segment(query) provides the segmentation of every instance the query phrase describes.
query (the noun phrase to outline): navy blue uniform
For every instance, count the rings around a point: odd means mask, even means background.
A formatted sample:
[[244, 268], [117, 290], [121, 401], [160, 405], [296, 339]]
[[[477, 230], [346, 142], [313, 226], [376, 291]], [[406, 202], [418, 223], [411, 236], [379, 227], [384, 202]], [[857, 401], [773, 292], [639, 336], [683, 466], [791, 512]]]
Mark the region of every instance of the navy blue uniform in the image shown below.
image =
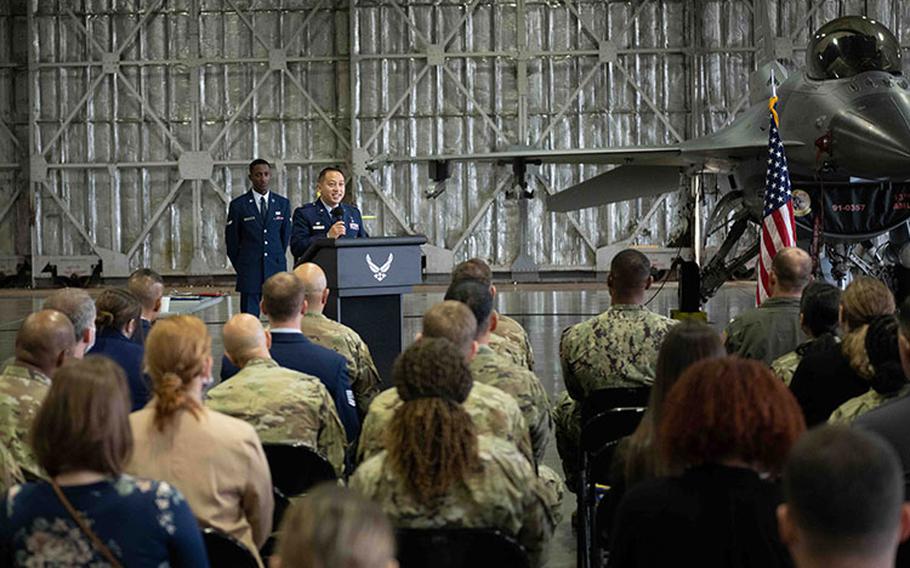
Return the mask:
[[119, 331], [108, 327], [97, 331], [95, 345], [86, 354], [104, 356], [116, 362], [124, 371], [128, 381], [131, 403], [131, 411], [141, 410], [151, 398], [150, 380], [142, 373], [142, 364], [144, 352], [144, 348], [136, 344]]
[[271, 276], [287, 269], [285, 252], [288, 246], [290, 234], [290, 205], [288, 199], [269, 191], [267, 218], [263, 220], [259, 206], [260, 195], [251, 189], [246, 193], [232, 200], [229, 207], [225, 235], [228, 256], [237, 274], [236, 290], [241, 292], [241, 311], [258, 316], [262, 284]]
[[[290, 242], [292, 256], [296, 259], [300, 258], [303, 254], [316, 239], [325, 238], [329, 229], [336, 221], [326, 209], [323, 203], [318, 198], [315, 202], [306, 204], [295, 209], [293, 216], [293, 227]], [[339, 205], [344, 211], [343, 219], [347, 231], [342, 238], [364, 238], [369, 237], [364, 227], [360, 210], [349, 204], [343, 203]]]
[[[354, 442], [359, 434], [360, 425], [353, 394], [347, 372], [347, 362], [345, 358], [331, 350], [312, 343], [302, 333], [278, 332], [272, 334], [271, 356], [280, 366], [318, 377], [325, 386], [334, 400], [337, 412], [346, 431], [348, 442]], [[222, 357], [221, 380], [227, 380], [240, 370], [226, 358]]]

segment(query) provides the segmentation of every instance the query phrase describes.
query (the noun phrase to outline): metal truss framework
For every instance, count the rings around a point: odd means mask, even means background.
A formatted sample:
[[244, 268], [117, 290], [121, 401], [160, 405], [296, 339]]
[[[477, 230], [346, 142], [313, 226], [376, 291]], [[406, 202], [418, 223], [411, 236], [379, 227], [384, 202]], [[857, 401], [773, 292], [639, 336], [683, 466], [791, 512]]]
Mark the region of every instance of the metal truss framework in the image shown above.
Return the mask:
[[[211, 195], [224, 211], [232, 195], [229, 170], [243, 169], [249, 158], [234, 151], [240, 128], [252, 130], [251, 150], [275, 156], [279, 171], [346, 162], [352, 174], [349, 186], [366, 200], [374, 199], [383, 233], [413, 233], [429, 210], [442, 225], [445, 206], [421, 204], [414, 186], [396, 191], [391, 180], [417, 176], [425, 161], [447, 151], [443, 118], [436, 119], [427, 154], [395, 143], [389, 135], [402, 120], [413, 120], [426, 110], [417, 108], [418, 92], [428, 92], [440, 110], [457, 96], [465, 102], [461, 115], [482, 125], [484, 140], [465, 140], [468, 151], [478, 156], [514, 145], [563, 149], [570, 118], [581, 124], [598, 84], [629, 91], [630, 114], [648, 114], [656, 120], [655, 130], [639, 135], [649, 143], [674, 142], [703, 133], [718, 111], [729, 121], [748, 104], [748, 94], [725, 92], [722, 105], [703, 104], [709, 68], [733, 54], [743, 58], [745, 69], [754, 68], [763, 50], [778, 57], [793, 56], [793, 46], [820, 16], [840, 15], [842, 2], [816, 0], [807, 7], [783, 2], [771, 4], [776, 37], [773, 48], [760, 42], [751, 21], [738, 21], [740, 43], [709, 42], [699, 15], [707, 5], [748, 16], [769, 8], [763, 0], [686, 1], [682, 36], [662, 46], [637, 46], [643, 14], [663, 9], [659, 0], [640, 0], [613, 16], [611, 3], [562, 0], [558, 7], [535, 0], [518, 0], [514, 6], [514, 44], [475, 49], [470, 38], [478, 12], [496, 10], [496, 2], [476, 0], [446, 6], [461, 13], [446, 19], [425, 5], [397, 0], [315, 0], [306, 8], [289, 9], [254, 0], [224, 0], [224, 12], [253, 42], [246, 55], [203, 53], [211, 32], [203, 26], [204, 1], [149, 0], [123, 34], [111, 32], [112, 24], [101, 35], [88, 25], [90, 18], [126, 16], [92, 11], [89, 0], [80, 3], [60, 2], [49, 12], [75, 31], [70, 40], [80, 42], [84, 59], [42, 57], [41, 46], [29, 48], [27, 66], [29, 108], [27, 141], [16, 135], [17, 128], [0, 114], [0, 136], [13, 141], [9, 156], [0, 155], [0, 171], [14, 171], [30, 181], [14, 190], [10, 201], [0, 204], [0, 224], [10, 218], [18, 200], [28, 198], [36, 214], [31, 241], [32, 257], [89, 252], [105, 260], [106, 274], [125, 275], [133, 266], [154, 264], [161, 254], [149, 239], [166, 217], [180, 219], [178, 209], [190, 217], [189, 261], [174, 257], [154, 267], [166, 273], [208, 274], [226, 271], [224, 256], [205, 252], [212, 233]], [[133, 118], [161, 139], [163, 151], [149, 159], [99, 159], [86, 150], [84, 160], [70, 159], [65, 145], [83, 129], [90, 138], [94, 99], [102, 87], [131, 100], [138, 112]], [[274, 147], [263, 148], [257, 137], [257, 113], [264, 91], [276, 87], [283, 98], [297, 97], [331, 140], [320, 142], [333, 150], [305, 154]], [[461, 255], [478, 251], [469, 246], [483, 222], [508, 220], [502, 195], [511, 184], [510, 176], [494, 176], [487, 190], [465, 205], [460, 230], [450, 235], [436, 228], [435, 244]], [[565, 216], [544, 212], [538, 204], [520, 200], [517, 223], [525, 228], [534, 225], [560, 226], [565, 218], [590, 260], [605, 238], [598, 224], [618, 225], [613, 206]], [[252, 85], [214, 130], [200, 88], [213, 66], [228, 77], [236, 67], [250, 73]], [[191, 113], [188, 120], [175, 120], [172, 111], [150, 100], [148, 82], [133, 80], [149, 67], [186, 70]], [[138, 227], [125, 227], [116, 206], [124, 189], [117, 186], [121, 174], [132, 169], [170, 181], [156, 203], [148, 191], [142, 194], [150, 208]], [[157, 58], [142, 56], [151, 21], [185, 10], [186, 53]], [[73, 203], [87, 198], [67, 189], [66, 175], [96, 171], [106, 174], [110, 187], [105, 236], [96, 229], [100, 209], [80, 213]], [[666, 95], [649, 83], [641, 60], [652, 56], [681, 58], [686, 108], [669, 110]], [[50, 120], [41, 101], [42, 74], [74, 71], [82, 71], [84, 91]], [[503, 107], [502, 101], [473, 87], [472, 66], [489, 60], [514, 71], [514, 109]], [[533, 100], [532, 75], [570, 59], [577, 70], [573, 84], [543, 105]], [[529, 43], [530, 17], [565, 17], [564, 28], [576, 38], [571, 48], [540, 48]], [[342, 39], [329, 53], [296, 55], [291, 47], [331, 15]], [[405, 85], [382, 93], [380, 106], [365, 110], [363, 86], [369, 77], [376, 83], [375, 64], [384, 72], [392, 64], [407, 68]], [[607, 237], [633, 238], [647, 231], [659, 212], [669, 207], [664, 197], [633, 208], [628, 222]], [[545, 194], [556, 192], [559, 184], [591, 172], [589, 167], [549, 166], [532, 175], [532, 183]], [[313, 68], [331, 71], [341, 86], [329, 105], [302, 76]], [[405, 35], [404, 47], [386, 51], [370, 49], [364, 38], [392, 27]], [[274, 12], [295, 14], [300, 23], [275, 35], [256, 23]], [[547, 255], [526, 229], [516, 236], [518, 253], [535, 262]], [[50, 206], [67, 222], [57, 242], [46, 241], [43, 226]], [[48, 6], [31, 2], [26, 16], [29, 38], [38, 37]], [[551, 250], [543, 269], [579, 268], [578, 264], [562, 263]], [[462, 171], [463, 177], [477, 176], [477, 168], [471, 164]], [[176, 204], [188, 187], [191, 198], [182, 208]], [[0, 62], [0, 68], [22, 68], [21, 62]], [[568, 138], [584, 143], [581, 133], [572, 131]], [[899, 19], [896, 4], [890, 17]]]

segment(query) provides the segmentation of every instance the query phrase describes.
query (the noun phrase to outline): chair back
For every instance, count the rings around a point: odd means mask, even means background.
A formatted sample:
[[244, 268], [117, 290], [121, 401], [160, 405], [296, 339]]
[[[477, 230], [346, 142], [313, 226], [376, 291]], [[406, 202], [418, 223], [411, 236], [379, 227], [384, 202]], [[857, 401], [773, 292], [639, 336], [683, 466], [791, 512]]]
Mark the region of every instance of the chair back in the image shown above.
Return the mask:
[[582, 404], [582, 426], [590, 420], [597, 415], [608, 410], [625, 407], [647, 407], [650, 394], [650, 385], [640, 387], [622, 387], [608, 388], [595, 390], [589, 393]]
[[529, 568], [529, 560], [526, 550], [512, 537], [494, 529], [441, 528], [437, 529], [397, 529], [398, 557], [400, 568], [423, 568], [429, 566], [436, 568], [459, 568], [467, 566], [471, 568]]
[[646, 409], [642, 407], [632, 407], [630, 408], [618, 408], [599, 413], [586, 423], [582, 429], [580, 446], [582, 450], [588, 454], [598, 453], [606, 444], [617, 441], [632, 434], [638, 426]]
[[279, 490], [284, 496], [294, 497], [302, 494], [318, 483], [337, 479], [334, 469], [328, 461], [312, 449], [300, 443], [291, 444], [268, 443], [263, 445], [263, 449], [269, 464], [273, 486]]
[[237, 539], [217, 529], [207, 527], [202, 530], [203, 538], [209, 562], [212, 567], [251, 568], [259, 568], [259, 563], [251, 551]]

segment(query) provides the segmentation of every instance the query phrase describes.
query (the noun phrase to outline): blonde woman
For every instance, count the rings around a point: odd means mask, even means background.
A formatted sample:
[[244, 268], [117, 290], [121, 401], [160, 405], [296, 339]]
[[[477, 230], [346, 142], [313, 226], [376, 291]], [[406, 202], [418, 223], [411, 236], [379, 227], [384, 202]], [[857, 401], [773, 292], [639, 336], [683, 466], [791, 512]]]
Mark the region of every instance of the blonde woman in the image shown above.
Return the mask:
[[145, 367], [153, 382], [153, 399], [146, 407], [130, 416], [135, 448], [127, 469], [130, 473], [170, 482], [184, 494], [200, 524], [221, 530], [237, 538], [259, 559], [258, 549], [270, 535], [273, 505], [270, 473], [258, 436], [249, 424], [205, 408], [202, 403], [202, 392], [212, 375], [211, 338], [204, 323], [196, 317], [176, 316], [157, 322], [146, 339]]

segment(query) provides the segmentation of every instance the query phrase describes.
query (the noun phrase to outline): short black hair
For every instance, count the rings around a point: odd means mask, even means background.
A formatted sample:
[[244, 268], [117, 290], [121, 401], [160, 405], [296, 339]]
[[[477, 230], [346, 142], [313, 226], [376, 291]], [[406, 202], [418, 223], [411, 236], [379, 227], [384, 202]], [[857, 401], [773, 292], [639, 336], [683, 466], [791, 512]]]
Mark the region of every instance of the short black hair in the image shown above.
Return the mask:
[[322, 169], [319, 173], [317, 177], [317, 183], [322, 181], [327, 173], [334, 171], [346, 178], [345, 174], [339, 167], [335, 166], [329, 166]]
[[477, 322], [476, 338], [481, 336], [488, 326], [493, 309], [493, 297], [489, 286], [477, 280], [461, 280], [451, 284], [447, 290], [444, 299], [457, 301], [466, 305], [472, 312]]
[[822, 281], [814, 281], [804, 288], [801, 298], [800, 311], [803, 317], [803, 323], [813, 337], [818, 337], [826, 333], [836, 333], [838, 324], [841, 290], [832, 284]]
[[271, 171], [271, 165], [266, 159], [257, 158], [252, 161], [249, 165], [249, 172], [252, 173], [254, 167], [258, 165], [264, 165], [268, 166]]
[[888, 443], [873, 433], [844, 426], [825, 425], [807, 432], [795, 445], [783, 472], [783, 489], [786, 502], [795, 522], [806, 534], [809, 547], [820, 556], [832, 556], [850, 553], [871, 554], [890, 544], [899, 527], [904, 496], [903, 468], [898, 457]]
[[612, 258], [609, 274], [613, 289], [627, 291], [643, 288], [651, 274], [651, 264], [647, 256], [635, 249], [625, 249]]

